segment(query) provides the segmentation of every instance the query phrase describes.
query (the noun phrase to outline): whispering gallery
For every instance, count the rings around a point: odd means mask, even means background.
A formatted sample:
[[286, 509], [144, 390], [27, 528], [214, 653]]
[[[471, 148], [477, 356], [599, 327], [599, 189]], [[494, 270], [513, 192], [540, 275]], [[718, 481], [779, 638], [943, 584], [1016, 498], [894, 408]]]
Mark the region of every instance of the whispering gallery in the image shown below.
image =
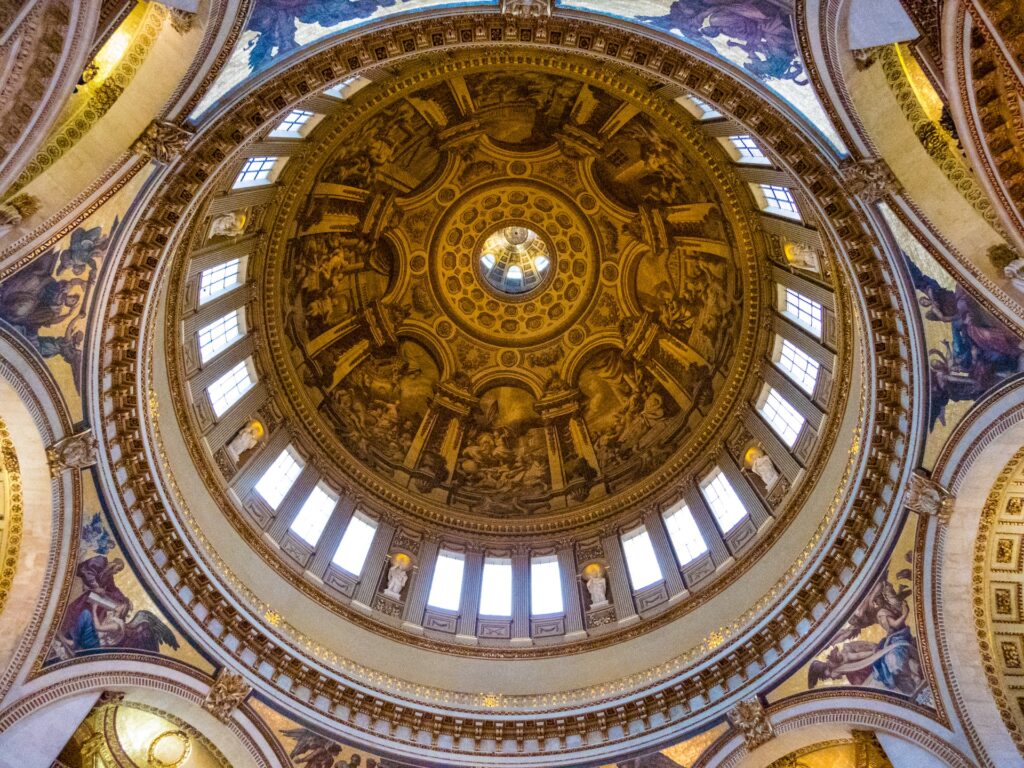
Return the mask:
[[1014, 0], [0, 0], [0, 768], [1024, 768], [1024, 4]]

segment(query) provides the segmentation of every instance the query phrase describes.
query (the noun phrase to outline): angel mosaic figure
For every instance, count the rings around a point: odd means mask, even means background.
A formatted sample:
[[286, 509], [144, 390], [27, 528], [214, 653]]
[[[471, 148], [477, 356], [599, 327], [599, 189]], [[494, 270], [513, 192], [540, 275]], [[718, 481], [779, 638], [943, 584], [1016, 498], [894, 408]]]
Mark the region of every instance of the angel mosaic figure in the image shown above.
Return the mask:
[[[825, 659], [811, 662], [808, 672], [808, 687], [813, 688], [825, 680], [845, 680], [849, 685], [879, 688], [905, 695], [916, 701], [924, 701], [931, 695], [923, 673], [917, 641], [908, 623], [910, 612], [909, 598], [912, 592], [909, 584], [902, 584], [897, 588], [884, 576], [864, 597], [851, 617], [833, 639], [833, 645]], [[880, 627], [885, 634], [878, 642], [856, 639], [874, 625]], [[910, 580], [910, 569], [899, 571], [898, 579]]]

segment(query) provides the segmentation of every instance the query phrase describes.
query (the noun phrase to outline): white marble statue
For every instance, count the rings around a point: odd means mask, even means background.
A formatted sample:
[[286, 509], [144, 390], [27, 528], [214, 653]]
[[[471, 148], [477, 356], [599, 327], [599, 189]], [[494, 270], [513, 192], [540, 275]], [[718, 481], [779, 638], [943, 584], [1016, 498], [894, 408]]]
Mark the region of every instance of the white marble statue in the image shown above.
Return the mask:
[[600, 608], [607, 604], [607, 581], [603, 574], [600, 570], [595, 569], [589, 573], [586, 579], [586, 586], [591, 598], [591, 609]]
[[404, 559], [400, 558], [396, 558], [390, 568], [388, 574], [388, 585], [383, 595], [398, 601], [401, 597], [401, 593], [408, 580], [408, 573], [409, 563]]
[[1011, 283], [1015, 289], [1024, 293], [1024, 259], [1018, 258], [1012, 261], [1004, 267], [1003, 271], [1004, 275]]
[[242, 455], [259, 444], [265, 434], [265, 430], [261, 422], [257, 420], [252, 421], [243, 426], [228, 444], [225, 449], [227, 453], [233, 462], [237, 463]]
[[761, 479], [765, 486], [766, 491], [770, 491], [771, 489], [779, 479], [780, 475], [769, 457], [762, 451], [758, 450], [750, 462], [750, 470]]
[[245, 210], [238, 210], [223, 214], [213, 219], [210, 230], [210, 237], [224, 236], [225, 237], [235, 237], [244, 233], [246, 225], [247, 217]]
[[816, 272], [820, 272], [820, 265], [819, 256], [817, 250], [811, 246], [801, 243], [790, 243], [786, 249], [787, 260], [792, 266], [800, 269], [804, 269]]

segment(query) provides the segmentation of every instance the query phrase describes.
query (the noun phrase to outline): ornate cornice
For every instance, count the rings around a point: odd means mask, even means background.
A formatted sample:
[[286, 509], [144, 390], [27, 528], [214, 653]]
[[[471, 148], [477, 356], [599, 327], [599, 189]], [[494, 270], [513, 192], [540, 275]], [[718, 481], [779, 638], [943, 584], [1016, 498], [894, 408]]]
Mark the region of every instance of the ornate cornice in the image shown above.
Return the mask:
[[[160, 449], [149, 442], [157, 405], [150, 396], [140, 402], [137, 380], [147, 393], [152, 370], [140, 371], [134, 339], [150, 337], [141, 312], [151, 285], [160, 284], [169, 267], [161, 252], [180, 234], [169, 220], [188, 220], [197, 200], [237, 145], [234, 120], [221, 118], [198, 136], [189, 155], [171, 169], [123, 253], [114, 255], [117, 278], [98, 338], [110, 339], [110, 356], [97, 380], [105, 383], [93, 412], [108, 415], [102, 451], [111, 473], [119, 523], [141, 547], [143, 532], [165, 556], [159, 569], [189, 583], [190, 603], [176, 606], [195, 623], [246, 640], [232, 654], [239, 665], [253, 670], [267, 664], [277, 672], [266, 677], [265, 689], [305, 710], [323, 696], [335, 727], [374, 739], [359, 723], [370, 713], [432, 740], [464, 730], [457, 720], [475, 722], [471, 748], [461, 741], [445, 760], [480, 763], [489, 740], [514, 734], [522, 750], [549, 734], [559, 738], [559, 747], [544, 753], [546, 762], [576, 760], [570, 736], [593, 737], [603, 750], [621, 742], [670, 738], [683, 717], [694, 723], [736, 694], [765, 679], [781, 649], [819, 632], [829, 610], [811, 612], [815, 607], [849, 599], [861, 572], [873, 559], [861, 560], [858, 553], [869, 546], [865, 537], [890, 537], [895, 529], [885, 501], [905, 467], [905, 436], [899, 426], [913, 392], [900, 351], [904, 334], [888, 264], [878, 258], [864, 219], [850, 203], [834, 166], [822, 160], [779, 111], [754, 98], [725, 73], [637, 35], [630, 36], [631, 49], [644, 55], [619, 64], [638, 67], [652, 77], [685, 85], [743, 121], [775, 152], [828, 214], [826, 234], [840, 242], [859, 300], [872, 314], [872, 325], [861, 329], [869, 346], [863, 405], [875, 411], [873, 432], [862, 434], [854, 457], [866, 459], [853, 500], [837, 498], [819, 533], [831, 542], [828, 553], [809, 551], [794, 566], [793, 576], [811, 567], [815, 574], [784, 598], [789, 607], [775, 614], [754, 636], [745, 631], [745, 618], [728, 628], [682, 663], [670, 681], [660, 669], [626, 682], [632, 692], [583, 691], [593, 704], [596, 696], [604, 702], [578, 721], [563, 716], [570, 697], [538, 697], [536, 701], [503, 701], [492, 711], [474, 710], [476, 697], [444, 692], [444, 713], [419, 720], [421, 698], [400, 681], [380, 680], [372, 695], [344, 681], [354, 670], [347, 660], [329, 657], [307, 639], [292, 637], [273, 622], [259, 624], [214, 598], [220, 588], [205, 579], [206, 571], [178, 538], [171, 514], [157, 500], [167, 467], [147, 467], [141, 457]], [[359, 71], [359, 42], [313, 53], [277, 79], [238, 99], [231, 116], [263, 126], [305, 93], [319, 90], [346, 76], [353, 57]], [[624, 33], [574, 20], [574, 42], [583, 30], [615, 44], [618, 55], [627, 48], [617, 39]], [[425, 30], [414, 22], [393, 27], [382, 50], [402, 51], [401, 40]], [[875, 391], [870, 382], [876, 368], [892, 385]], [[551, 39], [559, 24], [555, 16], [547, 25], [548, 45], [568, 45]], [[512, 723], [524, 713], [527, 706], [531, 717], [520, 734]], [[474, 41], [475, 17], [459, 18]], [[182, 582], [164, 596], [178, 603]], [[633, 720], [641, 727], [635, 738], [624, 735]], [[391, 748], [402, 750], [412, 744], [395, 738]], [[279, 97], [281, 108], [272, 114], [265, 107]], [[457, 26], [449, 46], [460, 46]], [[244, 593], [244, 584], [230, 583], [233, 590]], [[121, 458], [115, 462], [110, 452], [115, 446]], [[627, 701], [631, 715], [620, 714]], [[172, 499], [181, 498], [164, 486]]]

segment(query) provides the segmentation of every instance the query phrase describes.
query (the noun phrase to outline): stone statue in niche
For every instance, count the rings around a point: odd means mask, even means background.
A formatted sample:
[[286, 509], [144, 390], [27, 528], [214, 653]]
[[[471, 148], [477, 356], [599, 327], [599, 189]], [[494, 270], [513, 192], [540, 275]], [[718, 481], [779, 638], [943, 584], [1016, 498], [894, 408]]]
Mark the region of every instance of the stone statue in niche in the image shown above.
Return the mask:
[[217, 216], [212, 220], [209, 235], [210, 238], [217, 237], [236, 237], [243, 234], [245, 231], [247, 220], [247, 212], [244, 210], [237, 210]]
[[809, 245], [802, 243], [787, 243], [784, 250], [787, 261], [790, 266], [800, 269], [816, 272], [820, 272], [820, 264], [819, 255], [816, 249]]
[[265, 436], [266, 430], [260, 421], [254, 419], [242, 427], [227, 445], [225, 449], [232, 461], [238, 464], [242, 456], [252, 449], [258, 446]]
[[585, 583], [591, 599], [590, 609], [593, 610], [602, 608], [608, 605], [607, 594], [607, 580], [605, 576], [605, 572], [601, 565], [596, 563], [592, 563], [585, 568], [583, 572]]
[[780, 478], [780, 474], [769, 457], [759, 447], [752, 447], [746, 452], [745, 462], [750, 471], [761, 479], [764, 484], [766, 492], [771, 490]]
[[387, 582], [387, 587], [384, 592], [385, 596], [394, 600], [400, 600], [402, 591], [407, 583], [409, 577], [408, 573], [411, 567], [411, 560], [409, 556], [403, 553], [398, 553], [393, 557], [391, 566], [388, 573]]

